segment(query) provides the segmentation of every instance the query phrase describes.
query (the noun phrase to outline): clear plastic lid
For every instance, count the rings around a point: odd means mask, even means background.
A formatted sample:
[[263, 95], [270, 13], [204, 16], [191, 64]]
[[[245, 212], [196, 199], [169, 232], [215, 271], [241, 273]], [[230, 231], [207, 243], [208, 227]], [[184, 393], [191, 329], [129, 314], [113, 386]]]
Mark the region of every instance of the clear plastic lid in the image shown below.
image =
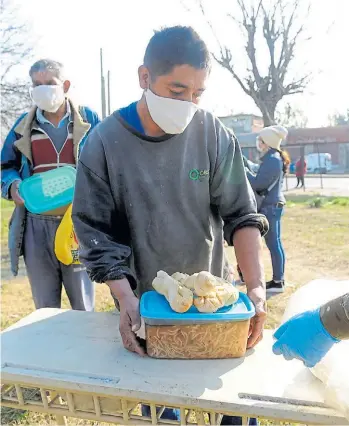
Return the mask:
[[166, 298], [155, 291], [150, 291], [143, 294], [140, 305], [140, 312], [146, 324], [153, 325], [181, 323], [199, 323], [230, 321], [244, 321], [249, 319], [255, 315], [255, 309], [251, 301], [245, 293], [240, 292], [238, 301], [230, 306], [224, 307], [214, 313], [200, 313], [194, 305], [186, 313], [178, 313], [172, 310]]

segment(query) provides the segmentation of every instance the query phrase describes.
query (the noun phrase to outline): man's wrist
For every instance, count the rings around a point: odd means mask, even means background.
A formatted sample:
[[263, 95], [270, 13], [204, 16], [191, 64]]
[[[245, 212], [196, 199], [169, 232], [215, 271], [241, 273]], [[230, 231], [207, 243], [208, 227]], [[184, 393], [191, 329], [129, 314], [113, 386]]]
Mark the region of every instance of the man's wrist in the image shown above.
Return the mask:
[[267, 309], [266, 294], [265, 285], [262, 281], [261, 285], [251, 285], [249, 288], [246, 284], [247, 288], [247, 294], [253, 303], [255, 307], [257, 315], [258, 314], [265, 313], [266, 315]]
[[12, 188], [15, 188], [17, 191], [20, 183], [21, 183], [21, 179], [16, 178], [16, 179], [11, 182], [8, 187], [8, 195], [10, 196], [9, 199], [11, 196], [11, 192]]
[[125, 278], [120, 279], [107, 281], [107, 285], [108, 285], [114, 297], [119, 301], [121, 301], [129, 297], [135, 297], [130, 284], [127, 278], [123, 277]]
[[346, 294], [338, 298], [331, 300], [324, 305], [320, 309], [320, 319], [322, 324], [325, 329], [333, 338], [338, 340], [349, 339], [349, 294]]
[[17, 179], [15, 179], [11, 182], [10, 187], [12, 187], [12, 185], [17, 184], [18, 186], [21, 182], [21, 179], [15, 178]]
[[257, 278], [252, 280], [246, 280], [245, 276], [244, 275], [245, 280], [245, 284], [247, 289], [247, 291], [257, 290], [255, 291], [262, 292], [264, 295], [266, 291], [266, 287], [265, 280], [261, 278]]

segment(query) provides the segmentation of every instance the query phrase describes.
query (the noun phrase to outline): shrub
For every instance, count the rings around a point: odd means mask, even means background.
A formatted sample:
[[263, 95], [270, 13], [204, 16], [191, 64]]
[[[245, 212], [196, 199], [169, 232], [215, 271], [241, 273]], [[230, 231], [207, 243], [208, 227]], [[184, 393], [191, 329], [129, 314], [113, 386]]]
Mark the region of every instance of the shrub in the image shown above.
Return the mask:
[[316, 197], [316, 198], [310, 200], [308, 204], [310, 208], [320, 208], [324, 206], [326, 202], [324, 198], [320, 197]]

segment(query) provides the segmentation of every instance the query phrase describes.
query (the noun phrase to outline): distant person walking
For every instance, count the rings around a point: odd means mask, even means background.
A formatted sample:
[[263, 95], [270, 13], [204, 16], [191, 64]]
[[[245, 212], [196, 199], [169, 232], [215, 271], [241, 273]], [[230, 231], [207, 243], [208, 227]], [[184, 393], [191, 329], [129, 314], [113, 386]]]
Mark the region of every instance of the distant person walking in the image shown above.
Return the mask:
[[307, 171], [307, 165], [304, 156], [301, 156], [296, 163], [296, 173], [297, 183], [296, 188], [298, 188], [301, 183], [300, 189], [301, 188], [305, 186], [304, 178]]

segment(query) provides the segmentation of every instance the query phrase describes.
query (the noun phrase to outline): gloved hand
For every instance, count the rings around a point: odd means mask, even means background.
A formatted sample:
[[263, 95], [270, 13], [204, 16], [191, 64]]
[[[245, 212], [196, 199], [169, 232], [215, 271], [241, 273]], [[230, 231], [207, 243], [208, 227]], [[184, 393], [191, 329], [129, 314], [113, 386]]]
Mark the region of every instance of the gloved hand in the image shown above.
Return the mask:
[[277, 355], [283, 355], [286, 360], [290, 360], [294, 358], [302, 360], [307, 367], [313, 367], [323, 358], [333, 345], [339, 341], [339, 340], [331, 336], [324, 327], [320, 318], [320, 309], [304, 312], [293, 317], [279, 327], [274, 334], [274, 338], [277, 340], [273, 346], [273, 352]]

